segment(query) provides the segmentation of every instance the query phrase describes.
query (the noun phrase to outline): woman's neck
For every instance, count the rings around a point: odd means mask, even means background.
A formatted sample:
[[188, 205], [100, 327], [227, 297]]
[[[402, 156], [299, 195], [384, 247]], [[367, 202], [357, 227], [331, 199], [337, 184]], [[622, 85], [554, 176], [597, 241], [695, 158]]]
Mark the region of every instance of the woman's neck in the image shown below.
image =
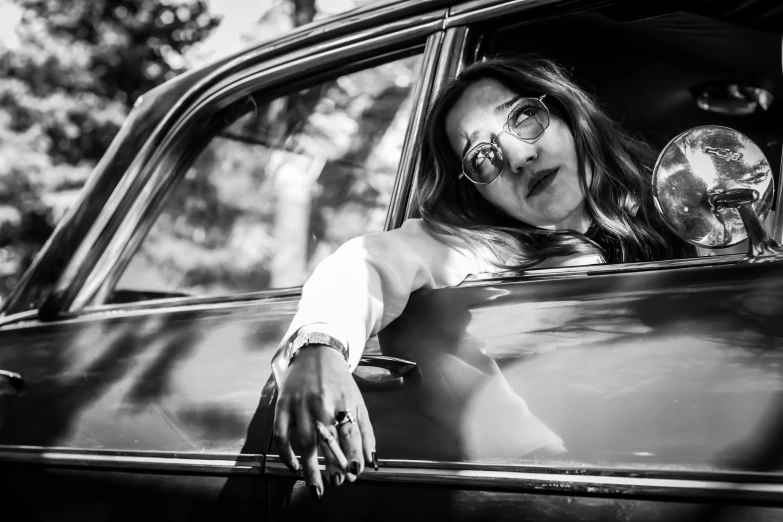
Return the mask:
[[548, 230], [568, 230], [584, 234], [593, 222], [592, 218], [585, 208], [585, 203], [583, 202], [564, 219], [558, 223], [551, 225], [539, 227]]

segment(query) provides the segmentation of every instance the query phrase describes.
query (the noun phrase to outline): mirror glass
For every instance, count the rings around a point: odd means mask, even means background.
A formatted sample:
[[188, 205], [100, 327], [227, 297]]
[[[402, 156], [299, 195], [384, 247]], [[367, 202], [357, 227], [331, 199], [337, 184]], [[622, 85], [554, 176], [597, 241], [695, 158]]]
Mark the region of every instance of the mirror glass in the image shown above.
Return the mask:
[[738, 243], [747, 237], [740, 214], [735, 208], [714, 209], [708, 200], [710, 195], [733, 188], [746, 188], [755, 190], [759, 197], [752, 206], [762, 222], [771, 208], [774, 189], [772, 172], [769, 164], [759, 147], [746, 136], [736, 130], [720, 126], [702, 126], [683, 132], [670, 141], [660, 154], [653, 173], [653, 193], [656, 206], [665, 221], [679, 237], [694, 245], [710, 248], [724, 248]]

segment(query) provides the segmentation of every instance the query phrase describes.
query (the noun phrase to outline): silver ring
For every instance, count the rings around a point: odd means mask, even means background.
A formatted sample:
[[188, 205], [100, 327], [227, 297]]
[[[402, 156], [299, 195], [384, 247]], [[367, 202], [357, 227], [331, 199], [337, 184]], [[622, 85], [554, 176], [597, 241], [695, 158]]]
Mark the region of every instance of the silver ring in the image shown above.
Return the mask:
[[335, 418], [334, 426], [338, 429], [343, 425], [347, 423], [354, 423], [355, 421], [350, 411], [340, 411], [336, 413]]

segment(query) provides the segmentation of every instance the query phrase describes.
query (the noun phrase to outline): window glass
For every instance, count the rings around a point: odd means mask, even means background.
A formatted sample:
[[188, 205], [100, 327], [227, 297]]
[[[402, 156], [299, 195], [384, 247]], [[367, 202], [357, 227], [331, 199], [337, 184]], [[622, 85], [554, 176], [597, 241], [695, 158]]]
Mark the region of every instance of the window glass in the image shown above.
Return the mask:
[[154, 291], [169, 294], [211, 295], [289, 287], [303, 284], [318, 262], [352, 237], [383, 228], [411, 110], [413, 86], [419, 70], [420, 56], [412, 56], [331, 80], [303, 90], [260, 103], [250, 96], [237, 112], [242, 115], [227, 124], [202, 151], [173, 192], [145, 240], [129, 264], [115, 289], [113, 301]]

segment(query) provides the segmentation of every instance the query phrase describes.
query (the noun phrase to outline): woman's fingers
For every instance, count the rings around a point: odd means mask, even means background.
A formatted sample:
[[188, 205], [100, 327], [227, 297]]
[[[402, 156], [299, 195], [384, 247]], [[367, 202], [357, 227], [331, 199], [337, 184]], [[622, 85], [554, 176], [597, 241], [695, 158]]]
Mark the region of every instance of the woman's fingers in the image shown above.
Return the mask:
[[274, 436], [282, 461], [295, 473], [301, 465], [304, 478], [313, 497], [318, 500], [324, 493], [324, 479], [321, 474], [318, 458], [319, 451], [323, 455], [326, 469], [326, 480], [332, 486], [340, 486], [345, 480], [354, 481], [369, 463], [375, 463], [375, 439], [367, 410], [360, 392], [350, 373], [341, 359], [334, 356], [333, 350], [313, 350], [301, 351], [281, 387], [274, 418]]
[[369, 417], [368, 411], [361, 397], [357, 409], [357, 423], [361, 432], [362, 444], [364, 455], [364, 461], [372, 464], [375, 470], [378, 470], [376, 451], [376, 442], [373, 429]]
[[304, 479], [314, 500], [320, 500], [324, 490], [319, 467], [314, 420], [310, 416], [306, 408], [302, 405], [296, 410], [296, 429], [301, 450], [302, 463], [304, 470]]
[[289, 469], [292, 473], [296, 473], [299, 469], [299, 463], [291, 446], [291, 442], [289, 437], [291, 416], [287, 405], [278, 400], [275, 412], [274, 425], [274, 439], [277, 446], [282, 461]]
[[342, 449], [348, 461], [348, 473], [346, 477], [349, 482], [353, 482], [364, 469], [364, 461], [362, 449], [362, 438], [359, 427], [356, 421], [356, 414], [348, 410], [343, 410], [346, 412], [343, 420], [337, 428]]
[[345, 478], [348, 462], [339, 444], [334, 426], [328, 426], [324, 423], [320, 421], [316, 421], [316, 428], [319, 439], [319, 446], [325, 461], [326, 473], [327, 480], [331, 486], [336, 487], [342, 484]]

